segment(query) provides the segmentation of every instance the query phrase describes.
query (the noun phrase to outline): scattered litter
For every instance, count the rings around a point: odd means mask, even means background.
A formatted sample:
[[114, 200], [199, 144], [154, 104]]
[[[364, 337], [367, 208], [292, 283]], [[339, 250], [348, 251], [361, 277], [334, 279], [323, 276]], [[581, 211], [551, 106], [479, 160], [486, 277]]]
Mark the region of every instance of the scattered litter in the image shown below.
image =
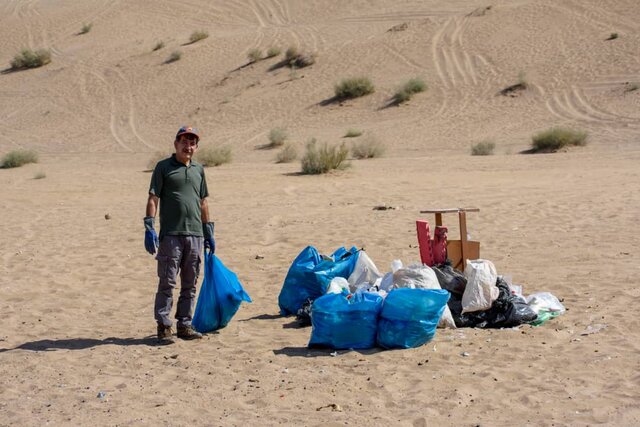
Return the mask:
[[383, 211], [390, 210], [395, 210], [398, 208], [396, 207], [385, 205], [379, 205], [373, 207], [373, 210]]
[[164, 358], [167, 359], [171, 358], [172, 359], [177, 359], [179, 356], [179, 354], [172, 354], [174, 355], [166, 356], [165, 354]]
[[465, 357], [469, 357], [470, 355], [469, 353], [465, 351], [466, 352], [463, 352], [462, 351], [461, 356]]
[[330, 409], [335, 412], [342, 412], [342, 408], [340, 405], [333, 403], [328, 405], [327, 405], [316, 408], [316, 411], [320, 411], [324, 409]]
[[106, 392], [102, 391], [98, 392], [98, 393], [96, 397], [100, 399], [104, 399], [106, 396]]
[[264, 256], [260, 255], [256, 255], [255, 258], [257, 260], [265, 259], [264, 258]]
[[336, 351], [333, 352], [329, 354], [333, 357], [334, 357], [338, 356], [338, 352]]
[[403, 22], [403, 23], [395, 25], [388, 29], [387, 32], [397, 32], [404, 31], [408, 28], [408, 24], [407, 22]]
[[582, 336], [598, 333], [607, 328], [607, 324], [593, 324], [595, 325], [590, 325], [582, 332], [581, 333]]

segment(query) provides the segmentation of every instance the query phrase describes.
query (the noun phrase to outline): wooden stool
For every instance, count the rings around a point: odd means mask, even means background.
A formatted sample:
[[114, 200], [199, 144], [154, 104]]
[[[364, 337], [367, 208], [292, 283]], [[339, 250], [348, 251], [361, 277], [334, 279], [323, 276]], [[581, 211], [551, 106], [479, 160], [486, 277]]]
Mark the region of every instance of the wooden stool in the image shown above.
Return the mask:
[[[480, 243], [476, 241], [471, 241], [467, 239], [466, 212], [479, 212], [479, 208], [450, 208], [448, 209], [433, 209], [421, 210], [420, 213], [435, 214], [436, 227], [443, 226], [442, 217], [442, 213], [453, 213], [457, 212], [459, 216], [460, 236], [460, 240], [448, 240], [447, 245], [447, 256], [451, 261], [454, 268], [460, 271], [464, 271], [467, 259], [478, 259], [480, 256]], [[429, 245], [429, 242], [424, 242], [419, 238], [419, 244], [421, 248], [425, 245]]]

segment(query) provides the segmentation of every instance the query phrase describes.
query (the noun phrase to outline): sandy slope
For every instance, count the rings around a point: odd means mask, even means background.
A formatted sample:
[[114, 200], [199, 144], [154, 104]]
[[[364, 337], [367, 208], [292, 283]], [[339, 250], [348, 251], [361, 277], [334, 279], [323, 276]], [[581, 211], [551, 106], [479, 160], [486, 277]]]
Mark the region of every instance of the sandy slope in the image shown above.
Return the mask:
[[[477, 1], [239, 1], [227, 2], [1, 0], [0, 9], [1, 63], [7, 65], [20, 47], [48, 47], [54, 61], [42, 69], [0, 74], [0, 155], [20, 147], [39, 151], [40, 163], [0, 172], [0, 307], [4, 320], [0, 336], [0, 425], [254, 425], [263, 424], [332, 425], [640, 425], [640, 326], [636, 312], [639, 247], [634, 230], [640, 219], [639, 173], [640, 91], [629, 92], [627, 82], [640, 82], [640, 6], [633, 0], [498, 1], [491, 4]], [[330, 353], [306, 348], [311, 329], [296, 329], [291, 318], [278, 317], [277, 296], [291, 260], [309, 243], [326, 254], [343, 245], [363, 247], [383, 271], [398, 257], [407, 263], [419, 259], [414, 223], [423, 208], [478, 206], [481, 213], [469, 215], [470, 234], [482, 244], [482, 255], [530, 292], [547, 290], [564, 299], [569, 312], [541, 327], [512, 330], [439, 330], [434, 341], [416, 350]], [[255, 303], [243, 307], [228, 327], [200, 342], [155, 347], [152, 302], [155, 289], [155, 262], [143, 249], [141, 220], [150, 176], [145, 170], [153, 152], [170, 150], [172, 132], [187, 121], [203, 129], [203, 144], [230, 146], [234, 163], [207, 170], [221, 260], [238, 274]], [[285, 126], [300, 149], [310, 136], [336, 144], [349, 127], [365, 130], [387, 145], [385, 158], [352, 162], [351, 169], [325, 176], [298, 176], [299, 164], [273, 164], [274, 150], [258, 150], [274, 126]], [[553, 155], [521, 155], [533, 133], [559, 124], [584, 129], [590, 133], [589, 145]], [[273, 69], [280, 57], [245, 66], [249, 49], [291, 45], [318, 54], [317, 64], [305, 70]], [[329, 103], [335, 82], [352, 75], [368, 75], [376, 85], [375, 94], [341, 104]], [[384, 107], [404, 80], [419, 75], [427, 81], [430, 89], [401, 107]], [[524, 70], [532, 88], [511, 98], [496, 94], [515, 80]], [[469, 146], [487, 138], [496, 141], [496, 156], [471, 157]], [[206, 29], [211, 37], [193, 45], [184, 45], [193, 30]], [[184, 52], [180, 62], [162, 64], [176, 48]], [[582, 335], [587, 326], [607, 325], [598, 334]], [[453, 237], [458, 233], [454, 218], [444, 217]], [[94, 23], [89, 34], [76, 35], [84, 23]], [[396, 206], [397, 210], [373, 211], [380, 204]], [[167, 47], [152, 53], [158, 39]], [[387, 31], [406, 22], [406, 30]], [[614, 31], [621, 37], [605, 41]]]

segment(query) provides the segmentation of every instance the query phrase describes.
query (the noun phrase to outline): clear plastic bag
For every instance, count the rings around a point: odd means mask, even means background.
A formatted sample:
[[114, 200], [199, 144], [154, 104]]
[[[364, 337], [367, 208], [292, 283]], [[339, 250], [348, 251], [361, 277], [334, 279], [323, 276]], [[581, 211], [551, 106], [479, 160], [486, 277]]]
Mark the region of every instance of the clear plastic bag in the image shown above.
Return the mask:
[[548, 292], [538, 292], [530, 295], [526, 297], [526, 301], [531, 308], [537, 313], [543, 310], [552, 313], [558, 313], [555, 315], [563, 314], [566, 310], [560, 301], [552, 294]]

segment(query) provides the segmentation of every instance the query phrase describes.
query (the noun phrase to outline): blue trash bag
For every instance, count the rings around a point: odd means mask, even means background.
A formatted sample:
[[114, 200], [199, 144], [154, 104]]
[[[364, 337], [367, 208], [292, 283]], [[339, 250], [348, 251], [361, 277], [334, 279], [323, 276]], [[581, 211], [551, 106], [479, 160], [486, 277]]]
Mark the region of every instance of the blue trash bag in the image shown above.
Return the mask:
[[428, 342], [434, 337], [439, 320], [446, 306], [450, 295], [447, 290], [437, 289], [419, 289], [402, 288], [392, 290], [385, 299], [378, 324], [377, 341], [378, 345], [385, 348], [413, 348], [418, 347]]
[[244, 290], [235, 273], [225, 267], [223, 263], [210, 251], [205, 251], [205, 260], [204, 279], [201, 287], [191, 325], [199, 332], [203, 333], [213, 331], [225, 327], [238, 310], [242, 301], [253, 302]]
[[383, 298], [377, 294], [365, 292], [355, 294], [349, 298], [346, 292], [339, 294], [328, 294], [320, 297], [314, 301], [311, 311], [312, 330], [309, 347], [328, 347], [334, 349], [365, 349], [375, 347], [378, 317], [383, 305]]
[[307, 299], [313, 300], [325, 294], [332, 279], [336, 277], [348, 278], [352, 273], [360, 252], [353, 246], [348, 252], [343, 246], [336, 250], [329, 259], [324, 259], [313, 246], [308, 246], [296, 257], [291, 266], [284, 281], [278, 300], [280, 309], [282, 315], [296, 314]]

